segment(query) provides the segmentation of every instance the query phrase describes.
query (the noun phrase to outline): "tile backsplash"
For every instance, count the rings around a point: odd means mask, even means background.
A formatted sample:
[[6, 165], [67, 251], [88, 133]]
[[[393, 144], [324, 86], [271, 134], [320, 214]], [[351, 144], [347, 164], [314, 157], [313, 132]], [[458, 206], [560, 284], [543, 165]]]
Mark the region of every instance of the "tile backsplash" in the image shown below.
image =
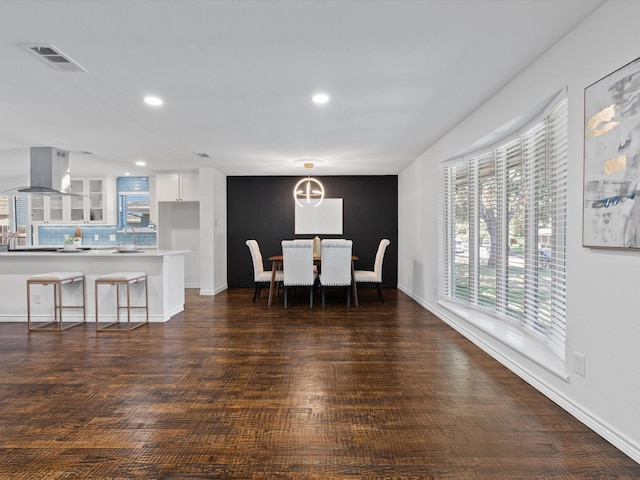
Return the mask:
[[144, 177], [130, 176], [128, 177], [118, 177], [116, 181], [116, 187], [118, 192], [136, 192], [140, 191], [147, 192], [149, 191], [149, 177]]
[[[124, 234], [118, 231], [117, 225], [81, 225], [83, 246], [115, 246], [133, 243], [131, 234]], [[64, 242], [65, 235], [73, 236], [78, 225], [38, 225], [38, 245], [62, 245]], [[136, 243], [140, 246], [157, 246], [156, 232], [136, 232]], [[111, 242], [110, 237], [114, 235], [115, 240]]]

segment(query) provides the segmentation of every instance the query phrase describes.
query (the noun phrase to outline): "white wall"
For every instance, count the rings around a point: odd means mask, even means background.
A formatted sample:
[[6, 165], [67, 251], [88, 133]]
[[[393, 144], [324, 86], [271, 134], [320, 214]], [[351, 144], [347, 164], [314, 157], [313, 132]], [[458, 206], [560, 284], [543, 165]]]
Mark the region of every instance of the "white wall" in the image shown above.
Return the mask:
[[213, 295], [227, 289], [227, 250], [226, 246], [227, 238], [226, 203], [226, 176], [211, 168], [201, 168], [199, 172], [200, 190], [200, 244], [201, 248], [200, 265], [200, 295]]
[[215, 170], [214, 179], [214, 193], [215, 197], [214, 214], [214, 284], [216, 293], [228, 288], [227, 281], [227, 192], [226, 175]]
[[[117, 177], [113, 175], [108, 175], [104, 177], [103, 187], [104, 191], [105, 211], [104, 213], [105, 223], [109, 225], [118, 225], [117, 185], [116, 187]], [[86, 177], [89, 178], [102, 178], [100, 177]]]
[[[587, 249], [582, 247], [582, 199], [584, 88], [640, 56], [640, 29], [636, 26], [640, 13], [640, 2], [619, 0], [606, 3], [580, 26], [509, 83], [492, 98], [422, 155], [399, 176], [399, 287], [464, 334], [474, 342], [630, 456], [640, 463], [640, 416], [637, 410], [640, 397], [640, 322], [635, 301], [640, 285], [640, 252]], [[520, 354], [437, 303], [438, 268], [436, 226], [438, 222], [438, 162], [454, 157], [461, 150], [529, 109], [564, 86], [568, 86], [569, 106], [567, 301], [567, 331], [565, 377], [554, 374], [536, 362]], [[586, 378], [574, 374], [574, 351], [586, 355]]]
[[0, 177], [0, 192], [17, 188], [18, 187], [28, 186], [30, 182], [28, 175], [23, 177], [6, 177], [4, 178]]
[[158, 210], [159, 226], [157, 236], [157, 244], [159, 249], [166, 250], [188, 250], [184, 257], [184, 263], [185, 275], [184, 284], [186, 288], [200, 288], [200, 229], [199, 202], [158, 202]]

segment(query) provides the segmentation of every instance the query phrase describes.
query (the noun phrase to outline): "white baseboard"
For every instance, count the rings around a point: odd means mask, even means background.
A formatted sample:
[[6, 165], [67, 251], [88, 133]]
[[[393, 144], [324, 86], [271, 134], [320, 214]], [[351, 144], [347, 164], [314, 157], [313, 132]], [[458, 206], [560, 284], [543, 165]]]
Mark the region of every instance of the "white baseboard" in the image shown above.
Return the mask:
[[228, 286], [229, 285], [225, 284], [213, 290], [207, 290], [201, 289], [199, 293], [199, 295], [204, 296], [213, 296], [218, 294], [228, 289]]

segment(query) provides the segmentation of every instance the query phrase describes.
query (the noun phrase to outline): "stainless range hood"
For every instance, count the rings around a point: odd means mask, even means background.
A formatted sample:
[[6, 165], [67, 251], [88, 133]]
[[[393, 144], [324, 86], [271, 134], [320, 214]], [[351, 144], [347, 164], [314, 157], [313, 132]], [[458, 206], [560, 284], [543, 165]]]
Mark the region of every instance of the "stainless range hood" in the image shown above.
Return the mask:
[[30, 147], [30, 185], [9, 190], [2, 193], [17, 195], [73, 195], [69, 193], [70, 182], [69, 165], [69, 153], [53, 147]]
[[30, 185], [23, 193], [49, 193], [53, 194], [68, 193], [70, 184], [69, 163], [69, 153], [52, 147], [30, 147]]

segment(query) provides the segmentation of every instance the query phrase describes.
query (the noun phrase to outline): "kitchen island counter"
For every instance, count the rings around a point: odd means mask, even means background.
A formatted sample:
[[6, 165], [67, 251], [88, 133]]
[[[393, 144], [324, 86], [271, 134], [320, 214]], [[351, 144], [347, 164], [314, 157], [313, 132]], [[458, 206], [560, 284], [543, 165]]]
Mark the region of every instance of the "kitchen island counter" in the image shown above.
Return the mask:
[[[184, 310], [184, 257], [187, 250], [163, 250], [141, 247], [140, 251], [133, 253], [122, 253], [112, 249], [94, 249], [69, 252], [55, 251], [20, 250], [0, 253], [0, 288], [5, 301], [0, 303], [0, 322], [26, 322], [26, 279], [33, 275], [49, 272], [76, 271], [84, 273], [86, 293], [86, 314], [87, 322], [95, 322], [95, 302], [94, 281], [98, 276], [114, 272], [145, 272], [147, 276], [147, 285], [149, 296], [149, 320], [153, 322], [166, 322], [174, 315]], [[32, 291], [32, 316], [46, 317], [53, 311], [51, 287], [43, 287], [41, 294], [35, 286]], [[115, 318], [115, 300], [107, 295], [100, 294], [100, 313], [101, 321]], [[81, 300], [81, 290], [77, 288], [65, 292], [71, 305]], [[64, 312], [65, 320], [76, 320], [81, 314], [81, 309], [72, 313]], [[133, 302], [138, 301], [142, 295], [142, 291], [136, 293], [137, 298], [133, 298]]]
[[132, 252], [121, 252], [116, 249], [110, 248], [97, 248], [70, 250], [63, 250], [62, 248], [50, 247], [42, 247], [42, 251], [37, 248], [15, 250], [4, 252], [0, 252], [0, 263], [4, 257], [16, 256], [20, 258], [31, 256], [41, 257], [43, 256], [66, 257], [84, 256], [88, 255], [93, 256], [151, 256], [156, 257], [160, 256], [183, 255], [189, 252], [185, 250], [158, 250], [152, 247], [147, 248], [141, 247], [138, 251]]

